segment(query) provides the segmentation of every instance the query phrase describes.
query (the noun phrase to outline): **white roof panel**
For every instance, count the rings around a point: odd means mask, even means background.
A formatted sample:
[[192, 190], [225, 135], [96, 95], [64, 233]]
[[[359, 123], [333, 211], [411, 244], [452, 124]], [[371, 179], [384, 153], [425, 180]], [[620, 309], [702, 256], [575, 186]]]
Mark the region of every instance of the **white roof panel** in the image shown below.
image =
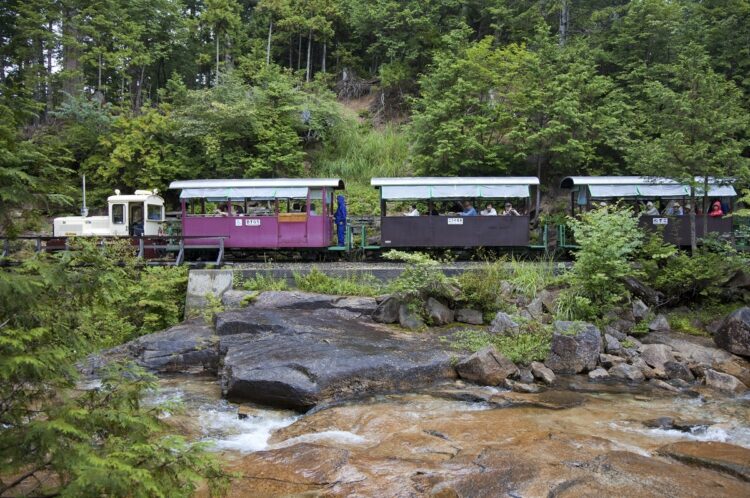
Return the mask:
[[257, 187], [251, 188], [247, 187], [245, 188], [184, 188], [180, 195], [181, 199], [199, 198], [214, 199], [243, 199], [247, 198], [258, 199], [297, 198], [307, 198], [308, 187], [289, 187], [285, 188]]
[[390, 177], [388, 178], [383, 177], [370, 179], [372, 187], [395, 186], [448, 186], [471, 185], [479, 186], [488, 185], [539, 185], [539, 179], [536, 177]]
[[223, 189], [230, 188], [292, 188], [296, 187], [307, 188], [315, 188], [330, 187], [336, 189], [344, 189], [344, 181], [338, 178], [277, 178], [275, 179], [213, 179], [173, 181], [168, 188], [173, 189], [186, 189], [219, 188]]
[[[588, 186], [591, 196], [595, 198], [600, 197], [682, 197], [690, 194], [690, 186], [668, 178], [658, 177], [630, 176], [573, 176], [564, 178], [561, 183], [561, 188], [571, 189], [577, 186]], [[709, 196], [718, 197], [730, 197], [738, 195], [730, 184], [733, 179], [721, 179], [709, 178]], [[703, 177], [696, 177], [695, 181], [699, 184], [703, 182]], [[703, 193], [699, 186], [696, 194], [702, 197]]]

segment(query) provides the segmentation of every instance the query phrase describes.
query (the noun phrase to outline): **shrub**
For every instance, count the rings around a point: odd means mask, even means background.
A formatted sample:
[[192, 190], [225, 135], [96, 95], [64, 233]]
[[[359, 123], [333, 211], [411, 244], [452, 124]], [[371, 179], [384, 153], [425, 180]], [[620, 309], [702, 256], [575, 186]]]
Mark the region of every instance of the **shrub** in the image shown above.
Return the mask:
[[448, 276], [439, 268], [440, 262], [423, 253], [409, 253], [401, 251], [391, 250], [382, 255], [384, 259], [406, 262], [406, 266], [402, 273], [387, 287], [389, 291], [400, 296], [404, 301], [412, 303], [423, 303], [429, 297], [442, 298], [453, 300], [461, 296], [457, 280]]
[[623, 278], [637, 273], [630, 264], [642, 240], [642, 233], [638, 226], [638, 219], [629, 207], [614, 206], [594, 210], [584, 213], [579, 220], [570, 218], [569, 222], [573, 229], [579, 249], [575, 253], [575, 263], [571, 271], [566, 274], [565, 279], [570, 285], [571, 292], [589, 299], [592, 305], [605, 310], [614, 304], [627, 298], [628, 294], [622, 282]]
[[487, 261], [478, 268], [465, 271], [457, 279], [462, 295], [462, 300], [469, 306], [487, 313], [491, 313], [503, 310], [506, 308], [501, 290], [503, 281], [509, 280], [510, 273], [507, 267], [507, 260], [502, 259], [495, 261]]
[[513, 258], [510, 263], [512, 269], [511, 274], [510, 281], [514, 288], [531, 299], [535, 298], [538, 292], [551, 284], [555, 279], [552, 263], [551, 261], [530, 262], [526, 262]]
[[559, 293], [556, 303], [555, 317], [557, 320], [572, 321], [578, 320], [587, 321], [594, 320], [599, 313], [597, 308], [593, 304], [591, 300], [584, 296], [576, 294], [574, 289], [568, 288]]
[[262, 291], [282, 291], [287, 290], [288, 287], [285, 279], [278, 279], [268, 272], [268, 274], [256, 273], [255, 275], [243, 281], [242, 285], [245, 290]]
[[375, 296], [381, 293], [381, 283], [372, 274], [360, 275], [354, 274], [343, 277], [332, 277], [313, 267], [309, 272], [304, 274], [294, 273], [295, 284], [300, 290], [324, 294], [354, 296]]
[[511, 336], [503, 336], [476, 329], [467, 329], [459, 330], [449, 338], [445, 338], [454, 348], [474, 352], [491, 345], [512, 361], [519, 364], [528, 364], [534, 361], [542, 361], [549, 355], [552, 333], [551, 328], [547, 326], [540, 326], [534, 321], [534, 325], [521, 325], [521, 333]]

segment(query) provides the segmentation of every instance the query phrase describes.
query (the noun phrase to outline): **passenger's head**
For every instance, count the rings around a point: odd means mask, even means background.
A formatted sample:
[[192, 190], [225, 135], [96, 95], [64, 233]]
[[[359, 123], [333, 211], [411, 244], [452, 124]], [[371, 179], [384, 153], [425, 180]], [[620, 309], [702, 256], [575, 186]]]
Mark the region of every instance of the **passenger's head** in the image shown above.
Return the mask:
[[472, 205], [470, 201], [464, 201], [463, 205], [465, 209], [468, 209], [472, 207]]
[[412, 210], [416, 210], [417, 208], [416, 204], [412, 204], [411, 207]]
[[317, 206], [313, 203], [311, 203], [310, 206], [310, 211], [315, 211], [316, 207]]
[[506, 202], [504, 205], [505, 210], [508, 210], [512, 209], [512, 204], [510, 202]]
[[721, 210], [721, 206], [720, 201], [716, 200], [718, 201], [714, 201], [711, 207], [712, 212], [713, 211], [716, 211]]
[[650, 209], [654, 207], [654, 203], [650, 201], [649, 200], [646, 204], [646, 207]]
[[486, 208], [487, 209], [489, 210], [493, 209], [493, 205], [491, 203], [487, 203]]

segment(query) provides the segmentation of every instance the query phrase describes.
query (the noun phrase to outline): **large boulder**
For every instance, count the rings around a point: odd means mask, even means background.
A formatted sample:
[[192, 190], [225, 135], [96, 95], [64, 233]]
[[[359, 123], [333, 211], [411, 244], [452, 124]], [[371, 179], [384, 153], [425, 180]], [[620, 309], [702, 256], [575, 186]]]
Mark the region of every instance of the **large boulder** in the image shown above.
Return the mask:
[[457, 377], [452, 362], [454, 354], [436, 338], [419, 334], [406, 334], [382, 325], [345, 316], [332, 309], [308, 310], [257, 308], [252, 306], [240, 312], [234, 312], [233, 321], [246, 323], [246, 329], [254, 331], [220, 336], [220, 349], [226, 352], [221, 373], [223, 390], [228, 398], [305, 411], [323, 402], [342, 400], [382, 393], [419, 388]]
[[724, 321], [714, 337], [715, 343], [720, 347], [732, 353], [750, 358], [750, 307], [743, 307], [729, 315]]
[[478, 310], [466, 308], [461, 308], [456, 311], [455, 316], [455, 321], [474, 325], [482, 325], [484, 320], [482, 312]]
[[426, 303], [426, 309], [428, 318], [430, 323], [437, 326], [444, 325], [454, 322], [454, 312], [447, 306], [433, 297], [429, 297]]
[[285, 309], [310, 310], [331, 309], [345, 310], [363, 315], [372, 315], [378, 306], [374, 297], [345, 296], [311, 293], [296, 291], [267, 291], [260, 294], [252, 300], [252, 306], [256, 308]]
[[419, 314], [407, 304], [401, 304], [398, 313], [398, 321], [400, 326], [406, 329], [413, 330], [417, 330], [423, 328], [425, 325]]
[[701, 467], [731, 475], [738, 478], [742, 481], [750, 482], [750, 449], [722, 442], [681, 441], [663, 446], [657, 450], [658, 454], [669, 457], [695, 467]]
[[669, 379], [679, 379], [687, 382], [691, 382], [695, 380], [694, 376], [688, 367], [685, 365], [676, 361], [669, 361], [664, 364], [664, 370], [666, 374]]
[[675, 359], [672, 353], [672, 349], [668, 345], [662, 344], [646, 344], [641, 349], [641, 357], [650, 367], [664, 369], [664, 364]]
[[204, 371], [217, 371], [220, 357], [217, 337], [212, 328], [201, 319], [192, 319], [161, 332], [150, 334], [90, 357], [87, 363], [82, 366], [86, 374], [95, 374], [98, 369], [110, 362], [125, 359], [132, 360], [143, 367], [156, 372], [198, 373]]
[[667, 332], [670, 330], [670, 326], [668, 320], [665, 315], [659, 314], [650, 322], [648, 327], [650, 331], [654, 331]]
[[519, 328], [519, 324], [514, 321], [509, 315], [503, 312], [498, 312], [492, 321], [488, 330], [492, 333], [503, 335], [511, 335], [517, 332]]
[[645, 376], [638, 367], [624, 363], [620, 363], [610, 368], [609, 373], [611, 377], [629, 382], [637, 383], [645, 381]]
[[634, 299], [632, 303], [632, 311], [634, 319], [639, 322], [647, 318], [650, 312], [649, 308], [642, 300], [638, 299]]
[[546, 384], [550, 385], [554, 383], [556, 377], [553, 371], [540, 362], [532, 362], [530, 366], [534, 378]]
[[748, 390], [747, 386], [733, 376], [710, 369], [705, 372], [705, 380], [706, 386], [715, 389], [729, 393], [740, 394]]
[[399, 318], [399, 310], [402, 303], [396, 297], [388, 296], [378, 304], [372, 316], [372, 319], [377, 322], [390, 324], [398, 322]]
[[478, 384], [494, 386], [500, 385], [508, 377], [512, 375], [518, 374], [518, 369], [515, 364], [500, 353], [491, 345], [480, 350], [459, 362], [456, 366], [456, 370], [461, 378]]
[[573, 374], [591, 370], [596, 367], [602, 348], [601, 334], [598, 328], [592, 324], [580, 322], [569, 322], [557, 321], [554, 325], [555, 331], [552, 338], [550, 353], [545, 363], [554, 373]]

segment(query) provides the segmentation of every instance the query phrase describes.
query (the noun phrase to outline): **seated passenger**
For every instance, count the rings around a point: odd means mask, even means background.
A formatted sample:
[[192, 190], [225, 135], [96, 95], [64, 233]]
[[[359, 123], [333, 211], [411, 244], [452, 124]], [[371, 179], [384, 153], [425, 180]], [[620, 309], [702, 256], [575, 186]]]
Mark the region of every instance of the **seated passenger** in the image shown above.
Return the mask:
[[301, 208], [299, 203], [297, 202], [296, 202], [292, 204], [291, 212], [302, 212], [303, 210]]
[[646, 210], [643, 214], [650, 216], [659, 216], [659, 211], [655, 206], [653, 202], [649, 201], [648, 201], [646, 205]]
[[684, 213], [682, 208], [678, 202], [675, 201], [670, 203], [664, 212], [664, 215], [669, 216], [682, 216]]
[[692, 208], [690, 203], [686, 204], [683, 210], [683, 214], [686, 215], [687, 215], [691, 212]]
[[461, 216], [477, 216], [477, 213], [471, 202], [467, 201], [465, 201], [463, 205], [463, 211], [461, 212]]
[[504, 209], [501, 215], [504, 216], [520, 216], [520, 213], [511, 206], [513, 205], [509, 202], [505, 202]]
[[722, 209], [720, 201], [716, 200], [712, 205], [708, 213], [708, 216], [713, 217], [720, 217], [724, 215], [724, 213]]
[[309, 215], [314, 216], [316, 215], [316, 207], [314, 203], [312, 203], [311, 202], [310, 207]]
[[497, 213], [491, 203], [488, 203], [485, 209], [481, 211], [480, 215], [485, 216], [497, 216]]
[[420, 214], [415, 204], [411, 204], [410, 208], [411, 209], [404, 213], [404, 216], [409, 216], [411, 217], [416, 216], [416, 217], [420, 216]]

